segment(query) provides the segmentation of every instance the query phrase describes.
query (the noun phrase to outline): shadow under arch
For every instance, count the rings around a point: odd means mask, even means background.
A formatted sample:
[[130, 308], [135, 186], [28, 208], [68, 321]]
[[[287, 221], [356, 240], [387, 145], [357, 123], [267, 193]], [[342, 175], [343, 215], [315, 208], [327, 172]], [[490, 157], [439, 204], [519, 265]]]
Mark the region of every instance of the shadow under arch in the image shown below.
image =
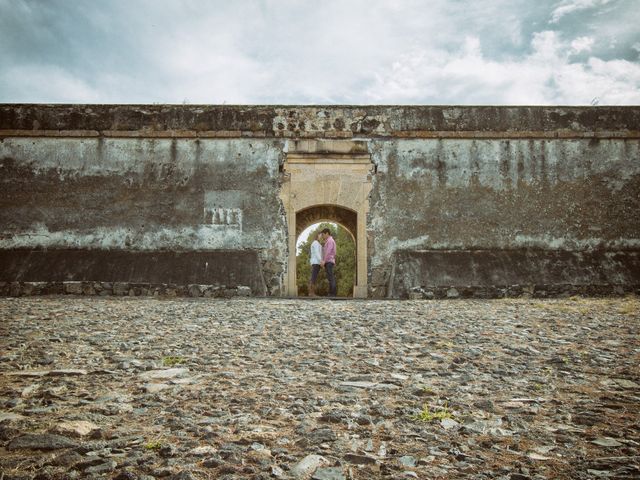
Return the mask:
[[337, 223], [344, 227], [351, 235], [355, 244], [357, 245], [357, 212], [345, 207], [334, 205], [323, 204], [304, 208], [296, 212], [296, 238], [299, 238], [300, 234], [308, 227], [314, 224], [324, 222], [332, 222]]

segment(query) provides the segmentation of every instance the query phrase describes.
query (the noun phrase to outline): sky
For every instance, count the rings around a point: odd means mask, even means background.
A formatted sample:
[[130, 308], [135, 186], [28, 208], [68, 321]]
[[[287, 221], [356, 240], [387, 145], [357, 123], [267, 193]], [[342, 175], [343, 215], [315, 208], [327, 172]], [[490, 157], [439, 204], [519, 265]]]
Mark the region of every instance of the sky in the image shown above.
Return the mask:
[[0, 0], [0, 103], [159, 103], [190, 104], [301, 104], [620, 105], [640, 105], [640, 0], [196, 0]]

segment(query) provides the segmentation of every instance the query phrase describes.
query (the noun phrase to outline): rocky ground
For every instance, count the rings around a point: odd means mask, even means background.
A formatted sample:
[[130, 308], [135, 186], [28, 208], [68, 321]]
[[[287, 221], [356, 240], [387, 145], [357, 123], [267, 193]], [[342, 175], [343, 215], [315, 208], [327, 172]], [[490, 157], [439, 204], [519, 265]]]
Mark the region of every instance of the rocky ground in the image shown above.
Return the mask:
[[55, 297], [0, 298], [0, 479], [114, 478], [121, 479], [295, 478], [320, 479], [421, 478], [575, 479], [640, 477], [640, 301], [636, 298], [615, 299], [400, 301], [301, 301], [278, 299], [176, 299]]

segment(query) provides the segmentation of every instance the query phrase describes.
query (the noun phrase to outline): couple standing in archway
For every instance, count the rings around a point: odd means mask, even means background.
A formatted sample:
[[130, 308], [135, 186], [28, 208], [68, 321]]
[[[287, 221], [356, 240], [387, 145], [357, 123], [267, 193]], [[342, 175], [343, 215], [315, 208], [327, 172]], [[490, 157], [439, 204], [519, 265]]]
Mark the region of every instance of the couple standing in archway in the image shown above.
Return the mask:
[[315, 291], [317, 279], [321, 268], [325, 269], [329, 286], [329, 297], [337, 296], [337, 287], [334, 270], [336, 259], [336, 244], [329, 228], [324, 228], [317, 236], [312, 243], [310, 249], [311, 276], [309, 286], [309, 297], [316, 297]]

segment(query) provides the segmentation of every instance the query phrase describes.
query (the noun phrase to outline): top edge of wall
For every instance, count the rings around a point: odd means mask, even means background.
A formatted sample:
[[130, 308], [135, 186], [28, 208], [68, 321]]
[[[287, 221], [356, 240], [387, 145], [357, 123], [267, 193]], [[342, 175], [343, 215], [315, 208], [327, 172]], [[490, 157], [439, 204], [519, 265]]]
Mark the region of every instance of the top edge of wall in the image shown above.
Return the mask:
[[76, 104], [0, 104], [0, 136], [42, 136], [223, 137], [345, 138], [366, 137], [495, 137], [554, 138], [587, 137], [640, 138], [640, 106], [454, 106], [312, 105], [298, 106], [276, 105], [154, 105]]

